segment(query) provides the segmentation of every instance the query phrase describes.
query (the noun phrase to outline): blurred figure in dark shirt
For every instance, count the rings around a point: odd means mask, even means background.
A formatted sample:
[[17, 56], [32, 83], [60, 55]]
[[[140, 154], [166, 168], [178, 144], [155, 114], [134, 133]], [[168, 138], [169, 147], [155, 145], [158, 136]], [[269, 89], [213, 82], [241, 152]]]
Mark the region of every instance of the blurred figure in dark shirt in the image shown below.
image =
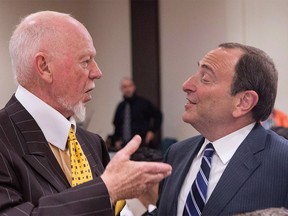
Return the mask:
[[132, 79], [125, 77], [127, 78], [123, 78], [120, 84], [120, 88], [123, 95], [123, 99], [118, 105], [116, 109], [113, 122], [114, 128], [114, 133], [111, 138], [112, 146], [117, 150], [125, 146], [128, 141], [136, 134], [140, 135], [142, 139], [142, 146], [154, 148], [158, 145], [154, 143], [155, 139], [155, 133], [160, 129], [162, 122], [162, 115], [161, 111], [148, 100], [136, 94], [136, 87]]

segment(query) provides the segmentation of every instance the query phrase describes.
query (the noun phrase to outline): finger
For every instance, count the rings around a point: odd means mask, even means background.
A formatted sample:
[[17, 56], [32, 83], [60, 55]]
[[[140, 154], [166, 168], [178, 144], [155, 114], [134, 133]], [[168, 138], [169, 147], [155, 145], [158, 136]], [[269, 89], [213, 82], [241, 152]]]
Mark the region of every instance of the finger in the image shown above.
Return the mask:
[[142, 164], [145, 168], [146, 173], [153, 174], [159, 174], [170, 175], [172, 171], [172, 169], [171, 165], [166, 163], [160, 162], [137, 162]]
[[123, 153], [129, 156], [133, 154], [139, 147], [141, 143], [141, 137], [139, 135], [135, 135], [127, 144], [124, 148], [119, 151], [119, 153], [123, 154]]
[[156, 184], [160, 182], [169, 175], [168, 175], [161, 173], [157, 173], [159, 174], [154, 174], [149, 177], [147, 177], [149, 183], [152, 184]]
[[146, 174], [145, 177], [145, 184], [146, 186], [150, 184], [157, 184], [162, 181], [162, 180], [168, 176], [168, 175], [161, 173], [157, 173], [159, 174]]

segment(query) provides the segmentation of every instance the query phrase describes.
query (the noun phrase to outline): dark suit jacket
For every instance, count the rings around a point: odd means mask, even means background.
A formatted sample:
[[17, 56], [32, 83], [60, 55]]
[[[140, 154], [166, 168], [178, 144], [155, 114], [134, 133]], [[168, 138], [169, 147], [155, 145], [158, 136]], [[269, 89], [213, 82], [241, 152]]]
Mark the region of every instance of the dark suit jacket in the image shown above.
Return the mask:
[[[236, 213], [249, 212], [254, 210], [263, 209], [271, 207], [288, 207], [288, 141], [271, 131], [267, 131], [257, 123], [254, 128], [239, 147], [231, 159], [207, 203], [203, 210], [203, 215], [232, 215]], [[172, 175], [166, 178], [160, 185], [160, 196], [158, 206], [158, 215], [165, 216], [172, 215], [176, 215], [178, 202], [178, 197], [182, 184], [189, 169], [193, 159], [198, 152], [205, 139], [201, 136], [197, 136], [172, 145], [165, 157], [165, 161], [172, 165], [173, 169]]]
[[93, 174], [93, 180], [75, 187], [71, 188], [66, 178], [52, 152], [41, 130], [35, 121], [14, 96], [13, 96], [5, 107], [0, 112], [0, 215], [50, 215], [113, 215], [109, 195], [106, 187], [100, 176], [109, 160], [109, 156], [103, 141], [98, 135], [91, 133], [80, 128], [77, 128], [77, 137], [90, 164]]
[[160, 129], [162, 121], [162, 115], [161, 111], [148, 100], [145, 98], [141, 97], [135, 94], [130, 98], [126, 98], [118, 104], [115, 113], [113, 121], [115, 132], [114, 130], [113, 141], [121, 140], [123, 137], [124, 113], [125, 108], [127, 103], [130, 104], [131, 114], [131, 134], [133, 137], [136, 133], [141, 136], [143, 145], [146, 146], [144, 143], [147, 132], [151, 131], [155, 133]]

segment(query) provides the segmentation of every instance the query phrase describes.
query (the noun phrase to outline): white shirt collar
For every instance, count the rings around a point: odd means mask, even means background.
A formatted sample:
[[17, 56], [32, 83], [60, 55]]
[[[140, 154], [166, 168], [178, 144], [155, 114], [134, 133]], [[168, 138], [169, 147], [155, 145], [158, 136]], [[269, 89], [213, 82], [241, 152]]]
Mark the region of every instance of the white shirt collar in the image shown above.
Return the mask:
[[76, 132], [76, 120], [72, 117], [68, 120], [60, 113], [56, 110], [34, 95], [23, 87], [19, 85], [16, 91], [15, 95], [18, 100], [31, 115], [35, 120], [42, 131], [47, 141], [53, 145], [61, 149], [61, 150], [65, 150], [68, 135], [71, 125], [74, 125], [74, 129]]
[[[213, 142], [212, 141], [215, 151], [221, 160], [223, 164], [227, 164], [234, 154], [239, 146], [248, 135], [251, 131], [255, 125], [255, 122], [254, 122], [240, 129], [221, 138]], [[197, 157], [198, 157], [203, 154], [203, 152], [206, 146], [210, 141], [206, 139], [205, 139], [204, 143], [198, 153]]]

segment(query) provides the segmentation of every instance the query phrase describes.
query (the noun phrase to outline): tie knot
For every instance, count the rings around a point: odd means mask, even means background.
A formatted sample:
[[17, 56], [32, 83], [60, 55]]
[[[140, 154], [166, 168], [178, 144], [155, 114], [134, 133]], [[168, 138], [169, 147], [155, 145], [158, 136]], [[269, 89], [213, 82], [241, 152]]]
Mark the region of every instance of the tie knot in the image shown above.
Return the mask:
[[213, 155], [215, 150], [212, 143], [208, 143], [205, 148], [204, 152], [204, 156], [208, 158], [211, 158]]
[[76, 138], [76, 137], [73, 127], [71, 127], [69, 131], [68, 137], [68, 141], [73, 140], [77, 139]]

